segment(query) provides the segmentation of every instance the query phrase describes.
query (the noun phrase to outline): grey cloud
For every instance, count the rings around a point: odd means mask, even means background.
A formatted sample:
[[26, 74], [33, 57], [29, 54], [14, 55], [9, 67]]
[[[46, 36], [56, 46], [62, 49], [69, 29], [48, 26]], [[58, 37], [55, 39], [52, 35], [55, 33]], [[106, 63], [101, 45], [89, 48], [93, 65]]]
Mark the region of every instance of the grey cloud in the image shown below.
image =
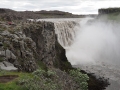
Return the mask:
[[[75, 13], [97, 13], [97, 9], [103, 7], [103, 5], [98, 3], [101, 2], [108, 1], [108, 5], [109, 3], [109, 1], [107, 0], [100, 0], [102, 1], [98, 0], [1, 0], [0, 7], [1, 8], [8, 8], [16, 10], [21, 10], [19, 11], [24, 10], [58, 10], [70, 12]], [[110, 1], [114, 1], [113, 0], [110, 0]], [[115, 1], [116, 1], [118, 0], [114, 0]], [[110, 6], [109, 4], [108, 6]], [[107, 5], [106, 6], [107, 8]]]

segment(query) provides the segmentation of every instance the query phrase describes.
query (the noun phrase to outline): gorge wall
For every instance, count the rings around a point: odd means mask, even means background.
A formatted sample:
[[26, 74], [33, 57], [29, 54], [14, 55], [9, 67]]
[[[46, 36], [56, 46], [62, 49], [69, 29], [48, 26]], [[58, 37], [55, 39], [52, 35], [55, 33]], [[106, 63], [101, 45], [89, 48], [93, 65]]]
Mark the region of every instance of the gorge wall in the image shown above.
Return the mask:
[[62, 46], [58, 43], [56, 33], [55, 35], [55, 30], [54, 23], [50, 22], [40, 21], [38, 22], [31, 22], [27, 23], [19, 24], [15, 26], [5, 25], [6, 24], [1, 22], [1, 30], [0, 35], [1, 45], [0, 50], [1, 48], [1, 53], [0, 58], [1, 56], [1, 62], [0, 64], [3, 68], [7, 66], [6, 65], [5, 63], [9, 63], [14, 65], [18, 70], [23, 71], [31, 72], [35, 70], [40, 67], [45, 69], [48, 67], [54, 67], [58, 68], [62, 70], [66, 70], [73, 67], [71, 65], [68, 61], [65, 55], [65, 51]]
[[120, 13], [120, 8], [105, 8], [107, 9], [103, 8], [101, 9], [99, 9], [98, 12], [100, 14], [107, 14], [116, 13]]

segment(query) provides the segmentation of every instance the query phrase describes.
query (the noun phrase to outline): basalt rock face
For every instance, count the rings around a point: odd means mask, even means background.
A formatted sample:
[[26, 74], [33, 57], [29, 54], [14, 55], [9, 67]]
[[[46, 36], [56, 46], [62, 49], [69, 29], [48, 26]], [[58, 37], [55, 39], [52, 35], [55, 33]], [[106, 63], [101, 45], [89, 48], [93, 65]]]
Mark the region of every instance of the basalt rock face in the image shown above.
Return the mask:
[[99, 9], [98, 12], [100, 14], [107, 14], [116, 13], [120, 13], [120, 8], [108, 8], [104, 9]]
[[65, 55], [65, 49], [63, 49], [63, 47], [59, 44], [57, 40], [56, 41], [55, 45], [56, 53], [56, 62], [55, 60], [54, 65], [57, 69], [58, 68], [62, 70], [69, 71], [67, 70], [73, 69], [70, 63], [67, 59]]
[[[62, 70], [66, 70], [72, 68], [71, 64], [67, 61], [67, 59], [65, 55], [65, 49], [59, 44], [57, 39], [56, 37], [54, 23], [50, 22], [42, 21], [38, 22], [32, 22], [20, 24], [12, 25], [8, 25], [2, 22], [1, 21], [0, 36], [0, 67], [3, 68], [11, 68], [9, 67], [13, 66], [19, 70], [19, 71], [23, 71], [32, 72], [36, 70], [36, 69], [40, 67], [44, 69], [46, 69], [50, 67], [53, 67], [58, 68]], [[5, 64], [4, 62], [11, 63], [7, 65], [5, 65]]]
[[71, 64], [68, 61], [65, 55], [65, 49], [63, 49], [63, 47], [58, 43], [55, 33], [54, 23], [50, 22], [45, 22], [40, 21], [40, 22], [33, 23], [28, 25], [27, 27], [26, 24], [23, 30], [23, 31], [27, 37], [30, 37], [36, 44], [36, 56], [38, 60], [38, 61], [42, 61], [47, 67], [54, 67], [58, 68], [62, 70], [66, 70], [72, 68]]
[[[0, 50], [0, 68], [7, 70], [11, 70], [8, 68], [12, 68], [11, 69], [15, 67], [20, 71], [24, 71], [31, 72], [35, 70], [36, 70], [37, 66], [36, 61], [35, 63], [35, 58], [34, 54], [36, 50], [36, 45], [32, 39], [28, 37], [27, 37], [20, 31], [14, 31], [14, 29], [11, 33], [11, 31], [4, 30], [6, 31], [0, 31], [0, 39], [1, 43]], [[6, 62], [7, 64], [4, 63]]]
[[55, 38], [54, 27], [53, 23], [49, 22], [36, 22], [38, 23], [29, 24], [28, 26], [24, 27], [23, 31], [27, 37], [30, 37], [36, 44], [36, 54], [40, 61], [43, 61], [45, 65], [49, 66], [53, 66], [53, 62], [55, 61], [55, 55], [56, 57], [55, 52]]

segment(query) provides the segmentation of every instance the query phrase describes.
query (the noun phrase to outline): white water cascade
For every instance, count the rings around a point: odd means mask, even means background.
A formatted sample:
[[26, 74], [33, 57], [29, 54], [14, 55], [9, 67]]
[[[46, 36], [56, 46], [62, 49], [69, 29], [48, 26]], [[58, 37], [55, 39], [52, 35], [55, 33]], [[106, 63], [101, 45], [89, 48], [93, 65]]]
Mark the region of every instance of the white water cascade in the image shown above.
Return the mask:
[[70, 47], [73, 43], [76, 36], [76, 34], [79, 29], [78, 29], [80, 26], [79, 21], [82, 19], [78, 18], [73, 19], [75, 18], [68, 18], [70, 19], [66, 18], [55, 19], [57, 18], [53, 19], [55, 18], [52, 19], [39, 19], [36, 21], [44, 21], [53, 22], [54, 24], [55, 29], [55, 33], [57, 36], [58, 41], [62, 47], [64, 47], [66, 49]]
[[75, 29], [76, 26], [80, 26], [79, 25], [77, 22], [73, 21], [58, 21], [54, 23], [55, 27], [55, 32], [57, 36], [58, 42], [65, 48], [66, 48], [72, 45], [73, 42], [76, 35], [77, 29]]

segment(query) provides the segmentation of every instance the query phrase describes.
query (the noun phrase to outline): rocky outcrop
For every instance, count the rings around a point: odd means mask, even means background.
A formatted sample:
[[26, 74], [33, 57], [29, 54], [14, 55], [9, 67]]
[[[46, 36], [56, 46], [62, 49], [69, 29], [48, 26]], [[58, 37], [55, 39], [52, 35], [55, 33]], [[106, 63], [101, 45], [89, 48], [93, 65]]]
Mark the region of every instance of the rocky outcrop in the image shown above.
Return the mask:
[[58, 68], [62, 70], [69, 71], [67, 70], [73, 69], [73, 68], [70, 63], [67, 59], [65, 55], [67, 55], [65, 53], [65, 49], [63, 49], [63, 47], [59, 44], [57, 40], [56, 41], [55, 45], [56, 55], [56, 62], [55, 60], [54, 65], [57, 69]]
[[30, 37], [36, 44], [36, 54], [38, 60], [39, 58], [39, 60], [44, 62], [45, 65], [49, 66], [53, 66], [53, 62], [55, 61], [55, 37], [54, 28], [54, 24], [50, 22], [36, 22], [38, 23], [33, 23], [26, 26], [25, 24], [25, 26], [23, 30], [23, 31], [27, 37]]
[[[36, 61], [35, 63], [35, 58], [34, 54], [36, 50], [36, 45], [32, 39], [28, 37], [25, 36], [22, 32], [23, 31], [14, 31], [12, 27], [13, 32], [12, 30], [12, 32], [8, 30], [1, 31], [0, 34], [0, 39], [1, 43], [0, 48], [0, 62], [3, 63], [6, 61], [7, 62], [11, 63], [10, 67], [12, 64], [17, 68], [19, 69], [17, 70], [31, 72], [35, 70], [36, 70], [37, 66]], [[9, 65], [5, 65], [6, 69]], [[2, 66], [1, 69], [3, 66], [2, 64]]]
[[39, 22], [35, 22], [25, 23], [21, 25], [23, 26], [18, 25], [14, 26], [5, 25], [6, 28], [3, 29], [5, 29], [4, 31], [1, 27], [0, 36], [0, 62], [2, 63], [6, 61], [12, 64], [20, 71], [24, 71], [31, 72], [35, 70], [40, 67], [44, 68], [45, 69], [48, 67], [54, 67], [58, 68], [62, 70], [66, 70], [72, 68], [71, 64], [67, 61], [67, 59], [65, 55], [65, 50], [60, 45], [57, 40], [55, 32], [54, 23], [50, 22], [41, 21]]
[[108, 8], [104, 9], [99, 9], [98, 12], [100, 14], [107, 14], [116, 13], [120, 13], [120, 8]]
[[72, 68], [71, 64], [68, 61], [65, 55], [65, 51], [62, 46], [61, 47], [57, 40], [57, 38], [55, 34], [54, 25], [54, 23], [50, 22], [44, 22], [46, 21], [40, 22], [42, 21], [34, 23], [27, 25], [29, 26], [25, 25], [25, 26], [23, 30], [23, 31], [27, 37], [31, 37], [32, 39], [36, 44], [36, 48], [37, 52], [36, 54], [38, 61], [40, 61], [44, 62], [44, 64], [48, 67], [55, 67], [59, 68], [63, 70], [66, 70]]
[[6, 61], [2, 61], [4, 62], [0, 62], [0, 66], [2, 70], [15, 71], [19, 70], [11, 63]]

